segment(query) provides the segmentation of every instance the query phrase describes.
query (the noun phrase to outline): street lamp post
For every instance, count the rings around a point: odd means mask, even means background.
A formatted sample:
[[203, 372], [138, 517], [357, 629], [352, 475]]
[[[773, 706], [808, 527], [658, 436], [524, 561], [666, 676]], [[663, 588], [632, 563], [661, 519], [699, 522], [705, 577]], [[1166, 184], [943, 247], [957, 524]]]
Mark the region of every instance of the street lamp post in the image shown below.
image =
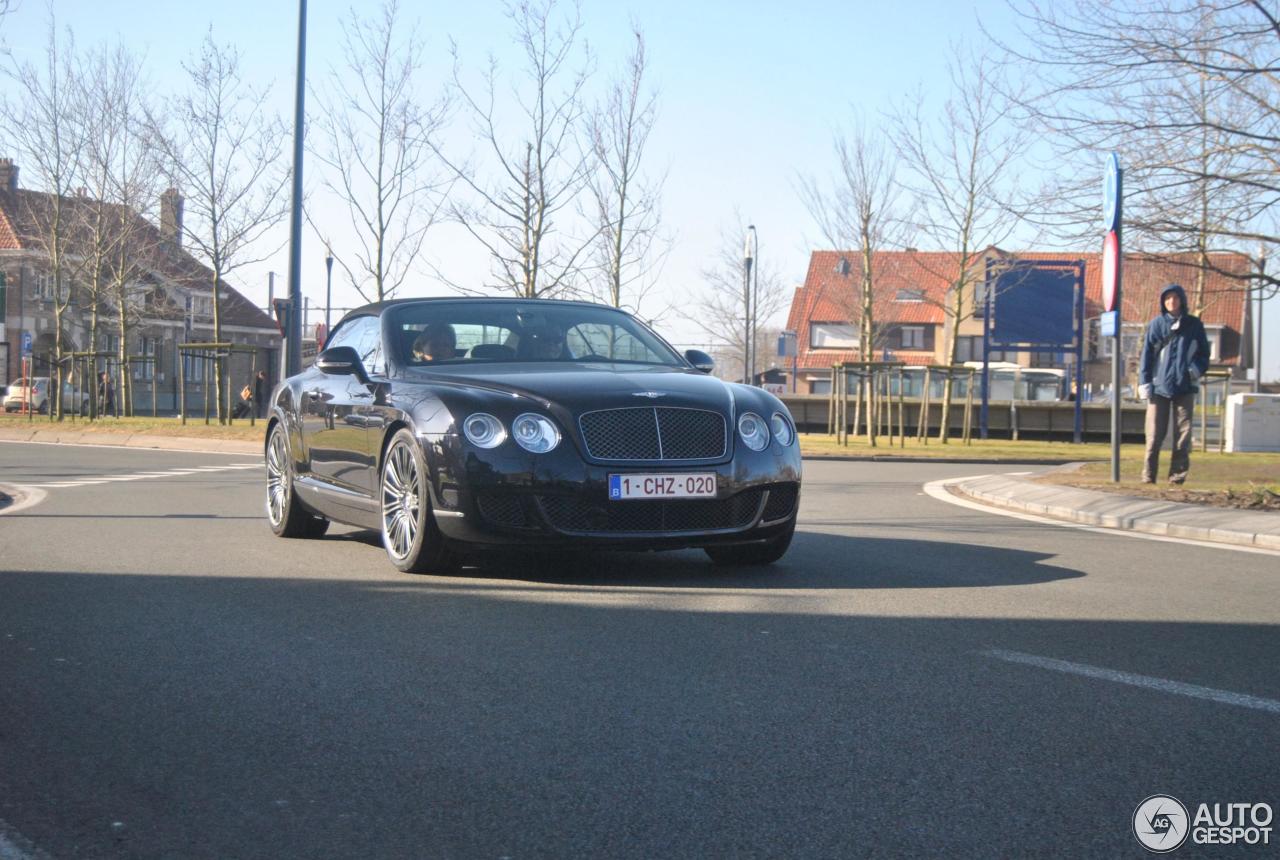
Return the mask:
[[331, 322], [330, 318], [331, 312], [331, 290], [332, 270], [334, 259], [328, 245], [326, 243], [326, 255], [325, 259], [326, 271], [326, 298], [324, 322], [326, 335], [330, 329]]
[[295, 375], [301, 371], [302, 298], [301, 291], [301, 234], [303, 179], [303, 158], [305, 103], [306, 0], [299, 0], [298, 46], [297, 50], [292, 193], [290, 231], [289, 291], [290, 307], [288, 333], [285, 356], [287, 375]]
[[753, 342], [754, 338], [752, 296], [752, 270], [755, 260], [757, 235], [755, 225], [748, 225], [744, 248], [744, 302], [745, 320], [744, 343], [744, 375], [746, 384], [752, 384], [754, 372]]

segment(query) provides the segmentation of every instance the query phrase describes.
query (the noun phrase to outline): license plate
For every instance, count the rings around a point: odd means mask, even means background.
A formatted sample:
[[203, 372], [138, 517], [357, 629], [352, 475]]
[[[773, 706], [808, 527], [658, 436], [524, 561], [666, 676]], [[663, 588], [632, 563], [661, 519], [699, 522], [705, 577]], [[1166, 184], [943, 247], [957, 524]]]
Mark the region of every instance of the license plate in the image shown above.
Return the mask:
[[717, 477], [715, 473], [680, 473], [676, 474], [609, 474], [609, 500], [716, 497]]

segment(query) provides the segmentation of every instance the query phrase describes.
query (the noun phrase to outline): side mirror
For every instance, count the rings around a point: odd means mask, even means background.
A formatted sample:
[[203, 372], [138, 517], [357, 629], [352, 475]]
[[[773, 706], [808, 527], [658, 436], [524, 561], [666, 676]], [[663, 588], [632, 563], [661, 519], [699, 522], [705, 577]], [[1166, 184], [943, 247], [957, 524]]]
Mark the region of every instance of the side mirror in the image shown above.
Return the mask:
[[714, 368], [714, 363], [711, 357], [704, 352], [694, 349], [690, 349], [685, 352], [685, 359], [698, 370], [704, 373], [711, 373]]
[[322, 351], [315, 360], [315, 367], [327, 375], [355, 375], [363, 384], [369, 381], [358, 353], [351, 346], [338, 346]]

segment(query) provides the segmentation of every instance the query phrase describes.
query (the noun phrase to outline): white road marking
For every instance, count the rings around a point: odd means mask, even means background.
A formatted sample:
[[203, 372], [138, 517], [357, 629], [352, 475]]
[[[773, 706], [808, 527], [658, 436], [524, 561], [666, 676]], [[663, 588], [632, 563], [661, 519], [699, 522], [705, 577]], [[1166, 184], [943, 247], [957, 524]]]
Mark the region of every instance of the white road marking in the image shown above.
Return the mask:
[[950, 484], [987, 477], [989, 475], [973, 475], [963, 477], [946, 479], [930, 482], [923, 486], [925, 493], [934, 499], [958, 506], [995, 515], [1085, 532], [1209, 548], [1280, 557], [1280, 551], [1257, 547], [1250, 547], [1222, 542], [1201, 541], [1193, 539], [1149, 534], [1132, 530], [1095, 526], [1009, 510], [960, 497], [946, 489]]
[[38, 849], [27, 839], [7, 824], [4, 820], [0, 819], [0, 860], [49, 860], [49, 855]]
[[199, 467], [177, 468], [161, 472], [131, 473], [116, 475], [88, 476], [71, 480], [51, 481], [22, 485], [31, 488], [67, 488], [98, 485], [118, 482], [200, 475], [230, 471], [240, 471], [261, 468], [261, 464], [234, 464], [218, 467]]
[[1280, 701], [1244, 694], [1159, 678], [1120, 671], [1013, 651], [991, 649], [980, 653], [1007, 662], [1025, 665], [1117, 683], [1272, 713], [1280, 715]]

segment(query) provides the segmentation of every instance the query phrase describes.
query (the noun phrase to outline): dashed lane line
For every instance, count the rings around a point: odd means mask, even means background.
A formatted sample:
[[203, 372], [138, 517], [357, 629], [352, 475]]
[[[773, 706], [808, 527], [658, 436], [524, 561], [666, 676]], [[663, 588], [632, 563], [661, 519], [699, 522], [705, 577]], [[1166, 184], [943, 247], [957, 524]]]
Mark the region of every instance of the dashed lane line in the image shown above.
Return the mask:
[[1256, 696], [1094, 666], [1019, 652], [999, 649], [991, 649], [980, 653], [1008, 663], [1019, 664], [1116, 683], [1235, 706], [1258, 710], [1273, 714], [1280, 715], [1280, 701]]

